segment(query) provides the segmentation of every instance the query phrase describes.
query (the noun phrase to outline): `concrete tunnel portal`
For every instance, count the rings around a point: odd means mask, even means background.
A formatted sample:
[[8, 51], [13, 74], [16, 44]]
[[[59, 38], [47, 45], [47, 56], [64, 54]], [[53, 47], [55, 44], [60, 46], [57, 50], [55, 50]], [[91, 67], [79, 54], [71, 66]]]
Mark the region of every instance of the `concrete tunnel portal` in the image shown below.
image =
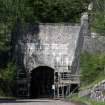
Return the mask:
[[[30, 97], [31, 99], [38, 98], [52, 98], [54, 97], [54, 89], [53, 91], [52, 86], [54, 83], [54, 69], [51, 68], [47, 66], [40, 66], [32, 70], [31, 75], [30, 90]], [[77, 92], [76, 93], [78, 92], [78, 88], [79, 88], [78, 84], [71, 84], [70, 86], [70, 90], [68, 90], [69, 88], [68, 86], [64, 86], [64, 94], [66, 97], [67, 93], [69, 95], [68, 91], [69, 92], [75, 92], [73, 93]], [[61, 92], [61, 88], [59, 88], [59, 92]], [[55, 93], [56, 95], [57, 93], [57, 92]]]
[[[84, 36], [88, 36], [92, 35], [90, 33], [88, 21], [88, 15], [86, 12], [81, 18], [81, 24], [75, 24], [55, 23], [54, 24], [50, 23], [30, 24], [26, 24], [25, 27], [20, 24], [16, 24], [16, 25], [11, 35], [11, 58], [15, 60], [16, 62], [17, 67], [18, 67], [16, 75], [17, 83], [16, 82], [17, 87], [17, 91], [16, 93], [17, 97], [22, 98], [37, 98], [53, 96], [59, 98], [59, 94], [58, 94], [63, 81], [63, 87], [62, 85], [64, 91], [62, 96], [67, 96], [72, 91], [74, 92], [77, 88], [77, 92], [80, 84], [79, 75], [80, 66], [79, 68], [80, 60], [80, 52], [81, 52], [84, 40]], [[55, 70], [47, 66], [40, 66], [36, 68], [32, 68], [37, 66], [35, 65], [40, 65], [42, 64], [47, 64], [54, 65], [58, 70], [58, 65], [61, 69], [61, 74], [57, 74], [57, 70]], [[59, 53], [61, 53], [59, 62], [57, 61], [56, 61]], [[63, 73], [68, 78], [61, 78]], [[53, 89], [52, 88], [52, 84], [54, 84]], [[61, 67], [64, 65], [63, 70]], [[60, 82], [60, 85], [58, 85], [58, 82]], [[62, 74], [62, 70], [64, 71]], [[69, 71], [70, 69], [70, 73], [68, 73]], [[41, 54], [40, 56], [38, 55]]]
[[54, 83], [54, 69], [51, 68], [47, 66], [40, 66], [32, 70], [31, 74], [31, 78], [30, 91], [30, 97], [33, 98], [46, 98], [53, 97], [53, 92], [54, 94], [52, 87], [52, 86]]

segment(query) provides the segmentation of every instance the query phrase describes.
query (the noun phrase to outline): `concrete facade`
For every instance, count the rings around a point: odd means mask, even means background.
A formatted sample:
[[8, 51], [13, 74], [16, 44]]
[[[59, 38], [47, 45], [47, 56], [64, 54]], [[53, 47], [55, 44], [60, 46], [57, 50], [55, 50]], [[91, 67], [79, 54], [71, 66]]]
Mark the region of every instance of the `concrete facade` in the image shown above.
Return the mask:
[[[30, 41], [25, 44], [26, 48], [25, 52], [24, 61], [25, 68], [26, 68], [30, 71], [39, 66], [47, 66], [52, 68], [56, 70], [55, 67], [55, 66], [59, 65], [60, 66], [72, 66], [73, 62], [75, 58], [75, 51], [77, 46], [79, 34], [78, 32], [80, 31], [80, 26], [72, 26], [60, 24], [49, 24], [41, 25], [43, 24], [39, 25], [40, 33], [39, 31], [37, 38], [38, 36], [38, 41], [34, 42], [35, 39], [34, 36], [32, 37], [33, 41], [30, 42]], [[60, 72], [63, 72], [61, 69]], [[69, 71], [64, 71], [67, 72]]]
[[[83, 51], [84, 52], [85, 51], [91, 53], [101, 53], [105, 51], [105, 46], [104, 48], [105, 44], [105, 37], [103, 36], [98, 35], [94, 36], [91, 35], [91, 37], [89, 36], [85, 36], [84, 38]], [[95, 32], [94, 34], [96, 34]]]
[[[18, 23], [12, 34], [12, 40], [11, 45], [12, 43], [12, 49], [11, 51], [13, 55], [14, 60], [15, 59], [18, 66], [17, 74], [18, 82], [19, 84], [20, 82], [25, 85], [22, 87], [27, 87], [26, 92], [24, 92], [22, 93], [28, 96], [30, 95], [29, 91], [30, 83], [30, 74], [32, 71], [34, 69], [41, 66], [46, 66], [51, 68], [54, 69], [54, 72], [66, 73], [69, 72], [74, 75], [79, 75], [79, 57], [83, 42], [83, 36], [89, 34], [88, 27], [88, 15], [86, 14], [84, 14], [81, 20], [82, 20], [81, 25], [80, 24], [70, 25], [72, 24], [55, 23], [49, 24], [51, 23], [41, 24], [27, 24], [26, 26], [22, 26], [22, 25]], [[20, 77], [19, 75], [23, 73], [24, 74], [26, 78], [25, 79]]]

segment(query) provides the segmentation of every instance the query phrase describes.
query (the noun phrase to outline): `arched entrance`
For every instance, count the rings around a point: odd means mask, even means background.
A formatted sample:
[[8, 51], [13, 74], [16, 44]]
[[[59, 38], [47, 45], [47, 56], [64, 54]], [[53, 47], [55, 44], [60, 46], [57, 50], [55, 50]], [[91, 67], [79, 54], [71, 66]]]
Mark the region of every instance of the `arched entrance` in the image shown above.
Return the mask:
[[45, 66], [41, 66], [39, 67], [38, 67], [33, 70], [32, 69], [31, 76], [31, 81], [30, 90], [30, 94], [31, 98], [48, 98], [53, 96], [53, 93], [52, 86], [54, 83], [54, 70], [52, 68]]

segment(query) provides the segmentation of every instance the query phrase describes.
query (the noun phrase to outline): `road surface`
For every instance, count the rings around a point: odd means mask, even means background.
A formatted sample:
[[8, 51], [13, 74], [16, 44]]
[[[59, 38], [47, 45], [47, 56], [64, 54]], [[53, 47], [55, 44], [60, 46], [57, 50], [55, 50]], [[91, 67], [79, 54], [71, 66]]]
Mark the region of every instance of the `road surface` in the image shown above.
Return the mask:
[[34, 100], [30, 99], [28, 100], [0, 100], [0, 105], [76, 105], [73, 103], [59, 100], [55, 100], [43, 99], [36, 99]]

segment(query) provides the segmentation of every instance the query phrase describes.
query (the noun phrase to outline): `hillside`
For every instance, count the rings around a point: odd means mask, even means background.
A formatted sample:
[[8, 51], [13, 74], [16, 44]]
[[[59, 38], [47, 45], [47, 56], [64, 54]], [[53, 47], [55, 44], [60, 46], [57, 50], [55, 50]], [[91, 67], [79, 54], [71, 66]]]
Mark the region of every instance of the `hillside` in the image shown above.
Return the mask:
[[97, 53], [83, 52], [82, 52], [80, 61], [81, 61], [80, 65], [81, 71], [81, 83], [82, 87], [81, 87], [82, 89], [85, 85], [85, 87], [89, 85], [94, 84], [96, 82], [98, 82], [102, 80], [103, 79], [105, 79], [105, 75], [104, 77], [105, 73], [105, 52]]

